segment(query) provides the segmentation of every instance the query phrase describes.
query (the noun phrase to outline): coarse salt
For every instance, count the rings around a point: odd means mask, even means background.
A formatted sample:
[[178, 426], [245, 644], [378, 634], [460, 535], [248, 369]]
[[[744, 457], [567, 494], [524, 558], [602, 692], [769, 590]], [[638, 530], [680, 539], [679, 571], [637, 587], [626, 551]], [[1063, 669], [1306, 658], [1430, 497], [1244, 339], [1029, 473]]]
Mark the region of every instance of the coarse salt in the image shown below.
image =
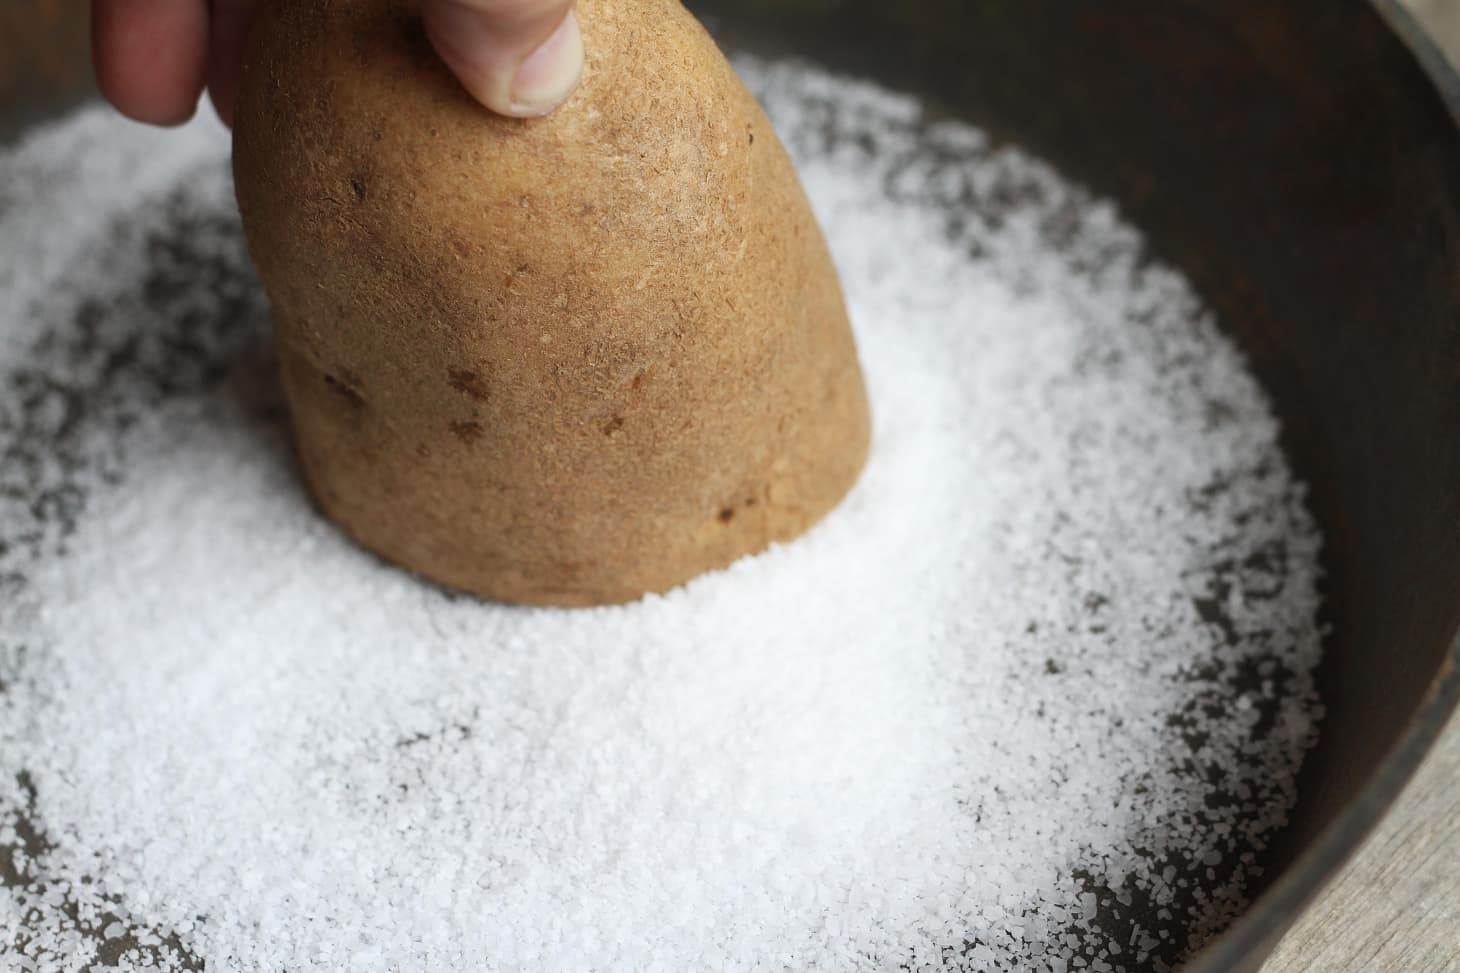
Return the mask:
[[147, 133], [89, 108], [0, 155], [0, 372], [0, 865], [1, 967], [76, 972], [104, 962], [133, 970], [1159, 969], [1176, 962], [1240, 912], [1261, 851], [1294, 800], [1293, 777], [1315, 733], [1319, 540], [1260, 389], [1179, 274], [1152, 261], [1112, 206], [961, 122], [925, 120], [917, 101], [795, 63], [739, 60], [795, 157], [843, 274], [876, 415], [873, 459], [851, 498], [808, 537], [634, 606], [576, 611], [521, 609], [451, 595], [385, 565], [351, 544], [312, 510], [292, 461], [267, 349], [265, 313], [233, 213], [223, 130], [209, 119], [170, 135]]

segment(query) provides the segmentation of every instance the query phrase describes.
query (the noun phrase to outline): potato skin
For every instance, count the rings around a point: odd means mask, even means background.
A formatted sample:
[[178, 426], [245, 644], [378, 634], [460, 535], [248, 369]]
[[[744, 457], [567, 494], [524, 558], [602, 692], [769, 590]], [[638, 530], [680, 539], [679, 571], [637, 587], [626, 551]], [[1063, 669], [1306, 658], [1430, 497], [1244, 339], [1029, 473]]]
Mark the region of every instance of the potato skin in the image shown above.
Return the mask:
[[841, 501], [865, 463], [870, 423], [863, 381], [835, 270], [789, 159], [762, 112], [699, 24], [675, 0], [582, 0], [578, 8], [589, 56], [582, 84], [567, 104], [547, 118], [527, 121], [496, 117], [471, 99], [433, 54], [410, 1], [266, 0], [250, 39], [235, 113], [235, 183], [251, 252], [271, 301], [277, 350], [299, 454], [320, 507], [361, 543], [389, 560], [448, 586], [508, 602], [574, 606], [623, 602], [666, 589], [803, 532]]

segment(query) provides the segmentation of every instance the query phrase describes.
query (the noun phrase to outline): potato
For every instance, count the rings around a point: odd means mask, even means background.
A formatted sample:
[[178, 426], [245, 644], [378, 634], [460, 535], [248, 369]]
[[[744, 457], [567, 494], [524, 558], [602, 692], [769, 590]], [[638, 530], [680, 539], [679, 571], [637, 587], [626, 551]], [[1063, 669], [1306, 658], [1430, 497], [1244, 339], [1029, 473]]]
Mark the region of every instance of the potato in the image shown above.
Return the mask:
[[789, 159], [762, 112], [701, 26], [675, 0], [585, 0], [578, 6], [588, 58], [581, 86], [567, 104], [543, 120], [496, 117], [473, 100], [434, 55], [410, 1], [268, 0], [250, 37], [236, 110], [235, 177], [249, 247], [271, 301], [277, 351], [300, 458], [319, 506], [362, 544], [399, 565], [453, 588], [511, 602], [573, 606], [623, 602], [667, 589], [809, 529], [845, 496], [866, 460], [870, 424], [864, 385], [835, 269]]

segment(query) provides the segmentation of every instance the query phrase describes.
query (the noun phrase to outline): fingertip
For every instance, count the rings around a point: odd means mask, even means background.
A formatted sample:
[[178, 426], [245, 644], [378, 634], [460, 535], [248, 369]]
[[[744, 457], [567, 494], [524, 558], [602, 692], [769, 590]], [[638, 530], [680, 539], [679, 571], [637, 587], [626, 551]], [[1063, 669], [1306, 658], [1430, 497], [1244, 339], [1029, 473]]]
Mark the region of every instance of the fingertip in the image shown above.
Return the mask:
[[230, 128], [233, 122], [235, 96], [240, 79], [246, 35], [251, 24], [254, 7], [252, 0], [213, 0], [210, 22], [210, 43], [207, 73], [207, 86], [210, 98], [219, 117]]
[[93, 57], [98, 85], [103, 95], [122, 113], [140, 122], [161, 125], [178, 125], [193, 117], [203, 88], [207, 56], [208, 16], [203, 0], [94, 0], [91, 5]]
[[549, 113], [566, 101], [578, 84], [584, 67], [585, 55], [581, 32], [575, 12], [570, 8], [561, 24], [545, 42], [522, 61], [514, 77], [506, 113], [517, 117], [538, 117]]
[[231, 129], [233, 126], [234, 86], [221, 82], [210, 82], [207, 89], [209, 99], [218, 118], [225, 127]]
[[567, 99], [578, 83], [585, 62], [580, 25], [570, 2], [533, 3], [528, 0], [428, 0], [421, 9], [426, 32], [442, 59], [474, 97], [493, 112], [512, 117], [535, 117], [547, 114]]

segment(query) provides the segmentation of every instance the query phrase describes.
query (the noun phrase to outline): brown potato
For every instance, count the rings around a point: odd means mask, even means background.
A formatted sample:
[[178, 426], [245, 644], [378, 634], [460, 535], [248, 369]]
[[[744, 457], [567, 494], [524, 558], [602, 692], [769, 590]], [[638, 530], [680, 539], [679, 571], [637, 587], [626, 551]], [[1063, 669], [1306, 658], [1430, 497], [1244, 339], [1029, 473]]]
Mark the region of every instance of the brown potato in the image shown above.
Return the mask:
[[511, 602], [573, 606], [621, 602], [666, 589], [805, 531], [844, 497], [865, 462], [870, 424], [863, 382], [835, 270], [790, 161], [764, 115], [700, 25], [675, 0], [583, 0], [579, 8], [588, 56], [583, 83], [567, 104], [546, 119], [498, 118], [472, 100], [434, 55], [409, 1], [268, 0], [252, 34], [236, 108], [235, 175], [250, 248], [272, 303], [278, 353], [303, 468], [324, 511], [379, 555], [449, 586]]

